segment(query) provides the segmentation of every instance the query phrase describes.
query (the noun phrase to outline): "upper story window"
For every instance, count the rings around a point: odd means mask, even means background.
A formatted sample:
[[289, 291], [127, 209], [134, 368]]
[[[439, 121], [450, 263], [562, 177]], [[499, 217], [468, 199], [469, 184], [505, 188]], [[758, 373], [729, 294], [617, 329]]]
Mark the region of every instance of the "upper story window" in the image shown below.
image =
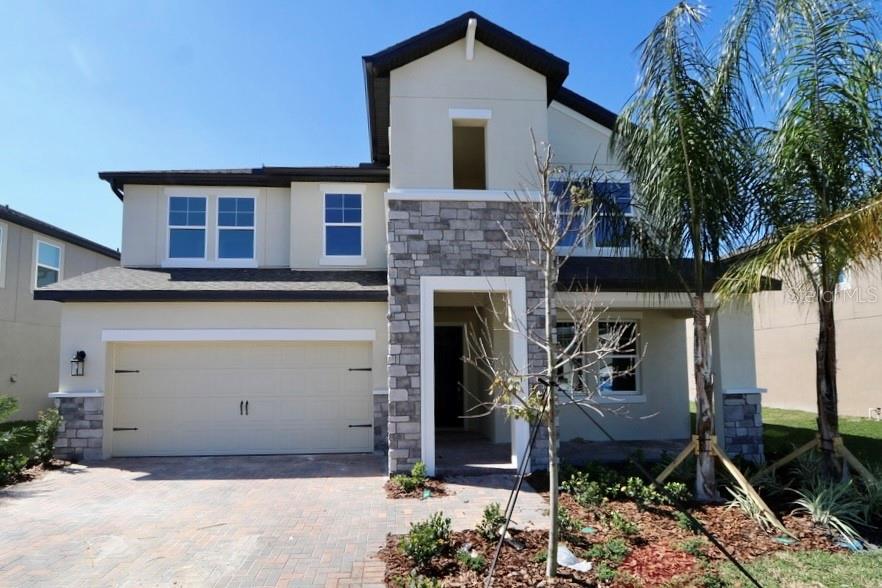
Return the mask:
[[586, 211], [576, 209], [568, 195], [563, 194], [570, 183], [563, 181], [551, 181], [550, 190], [559, 196], [557, 213], [562, 237], [560, 247], [568, 252], [587, 254], [601, 254], [614, 250], [628, 249], [631, 245], [631, 233], [626, 221], [633, 214], [629, 183], [598, 182], [593, 185], [594, 195], [592, 205], [594, 217], [594, 229], [589, 236], [582, 230]]
[[640, 391], [638, 374], [639, 364], [638, 360], [639, 338], [638, 322], [634, 320], [628, 321], [598, 322], [598, 338], [601, 342], [606, 341], [606, 348], [612, 348], [613, 352], [604, 358], [604, 365], [601, 369], [598, 381], [598, 390], [601, 395], [640, 395]]
[[255, 241], [255, 199], [251, 197], [219, 197], [217, 211], [217, 259], [239, 259], [249, 260], [254, 259]]
[[168, 258], [173, 259], [206, 259], [206, 211], [207, 197], [201, 197], [171, 196], [169, 200], [169, 214], [168, 223], [169, 227]]
[[487, 188], [486, 169], [486, 120], [476, 119], [466, 119], [464, 120], [453, 120], [452, 134], [453, 184], [453, 189], [468, 189], [483, 190]]
[[330, 193], [324, 193], [324, 253], [325, 257], [352, 258], [360, 258], [363, 254], [363, 227], [362, 194]]
[[61, 276], [62, 254], [61, 247], [38, 239], [36, 249], [36, 259], [35, 284], [38, 288], [50, 285], [59, 281]]

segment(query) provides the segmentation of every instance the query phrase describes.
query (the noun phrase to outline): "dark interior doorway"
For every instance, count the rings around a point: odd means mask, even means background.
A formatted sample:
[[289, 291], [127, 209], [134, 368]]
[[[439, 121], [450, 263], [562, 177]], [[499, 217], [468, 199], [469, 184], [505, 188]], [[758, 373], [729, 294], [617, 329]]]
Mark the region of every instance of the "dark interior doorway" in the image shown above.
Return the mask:
[[435, 428], [463, 429], [464, 400], [463, 385], [464, 328], [461, 324], [453, 326], [436, 326], [434, 333], [435, 390], [434, 398], [435, 406]]

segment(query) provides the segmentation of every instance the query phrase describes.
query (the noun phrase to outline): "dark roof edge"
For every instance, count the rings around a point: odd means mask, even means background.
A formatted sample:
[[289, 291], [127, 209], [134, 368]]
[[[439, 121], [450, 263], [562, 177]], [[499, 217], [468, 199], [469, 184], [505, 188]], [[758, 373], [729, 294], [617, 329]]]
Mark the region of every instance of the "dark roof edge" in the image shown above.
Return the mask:
[[0, 219], [29, 229], [65, 242], [117, 260], [120, 260], [120, 252], [35, 218], [11, 208], [7, 206], [0, 206]]
[[109, 171], [99, 172], [99, 178], [108, 182], [114, 192], [122, 201], [123, 197], [122, 191], [125, 184], [211, 186], [282, 187], [287, 187], [293, 182], [344, 182], [385, 183], [389, 181], [389, 171], [386, 167], [371, 165], [362, 165], [350, 167], [268, 167], [234, 170], [171, 170], [149, 171]]
[[61, 302], [163, 302], [178, 301], [201, 302], [292, 302], [386, 302], [388, 295], [386, 291], [340, 291], [336, 290], [296, 291], [263, 290], [247, 291], [194, 290], [184, 291], [155, 290], [151, 291], [113, 290], [93, 290], [89, 291], [67, 290], [45, 290], [35, 289], [34, 300], [47, 300]]
[[565, 87], [561, 87], [554, 99], [554, 100], [567, 107], [609, 129], [613, 131], [618, 115], [595, 102]]

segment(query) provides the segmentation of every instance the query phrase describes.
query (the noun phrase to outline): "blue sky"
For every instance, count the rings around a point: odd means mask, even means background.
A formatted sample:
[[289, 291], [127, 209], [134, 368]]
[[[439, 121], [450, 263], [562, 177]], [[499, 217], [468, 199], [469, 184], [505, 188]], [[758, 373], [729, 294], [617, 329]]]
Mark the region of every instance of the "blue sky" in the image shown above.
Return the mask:
[[[579, 1], [546, 3], [513, 1], [481, 2], [240, 2], [198, 0], [140, 2], [117, 0], [105, 2], [2, 2], [0, 12], [0, 202], [114, 248], [120, 245], [121, 204], [96, 174], [101, 170], [189, 169], [277, 165], [346, 165], [369, 160], [361, 58], [471, 9], [570, 62], [568, 87], [616, 111], [632, 93], [636, 76], [636, 46], [674, 0]], [[732, 0], [709, 2], [708, 34], [717, 31], [728, 15]]]

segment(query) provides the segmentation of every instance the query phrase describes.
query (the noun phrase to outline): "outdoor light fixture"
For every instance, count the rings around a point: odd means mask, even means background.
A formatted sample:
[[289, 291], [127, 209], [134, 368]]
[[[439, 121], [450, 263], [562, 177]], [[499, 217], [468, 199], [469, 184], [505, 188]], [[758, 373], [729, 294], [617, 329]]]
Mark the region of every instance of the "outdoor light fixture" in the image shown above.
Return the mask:
[[70, 360], [71, 372], [71, 376], [84, 376], [84, 363], [85, 365], [86, 351], [80, 350], [75, 353], [73, 358]]

